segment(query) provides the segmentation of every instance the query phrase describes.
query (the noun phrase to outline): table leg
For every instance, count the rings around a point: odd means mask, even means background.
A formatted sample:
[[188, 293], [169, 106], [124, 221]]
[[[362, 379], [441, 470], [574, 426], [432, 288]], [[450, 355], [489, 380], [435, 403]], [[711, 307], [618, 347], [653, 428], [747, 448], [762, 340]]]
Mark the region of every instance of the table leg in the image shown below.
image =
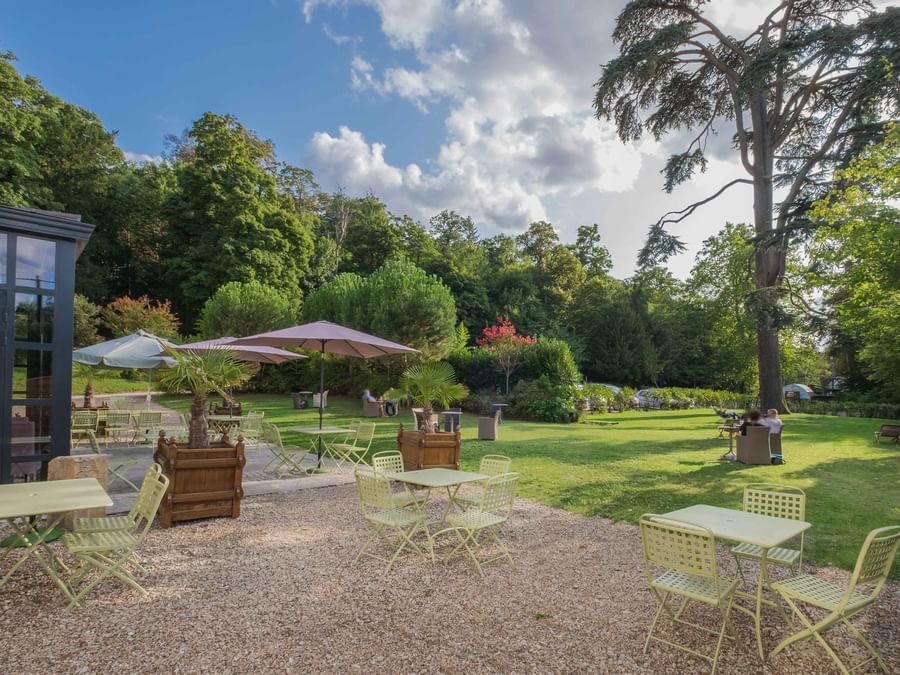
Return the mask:
[[[54, 569], [54, 565], [58, 565], [63, 571], [68, 572], [68, 568], [53, 552], [45, 542], [45, 538], [60, 524], [64, 514], [60, 514], [40, 531], [28, 519], [24, 519], [24, 526], [20, 526], [15, 519], [7, 519], [8, 524], [23, 542], [24, 553], [21, 557], [0, 580], [0, 589], [4, 586], [12, 576], [26, 561], [29, 556], [35, 557], [47, 574], [60, 588], [67, 599], [72, 600], [74, 596], [70, 588]], [[28, 540], [29, 533], [36, 538], [33, 543]], [[46, 560], [41, 554], [41, 550], [47, 553]], [[2, 558], [9, 554], [10, 550]]]
[[765, 660], [761, 631], [761, 616], [763, 600], [763, 591], [764, 587], [768, 586], [768, 578], [767, 561], [768, 549], [763, 548], [760, 560], [760, 568], [756, 593], [755, 624], [756, 636], [759, 655], [761, 660]]

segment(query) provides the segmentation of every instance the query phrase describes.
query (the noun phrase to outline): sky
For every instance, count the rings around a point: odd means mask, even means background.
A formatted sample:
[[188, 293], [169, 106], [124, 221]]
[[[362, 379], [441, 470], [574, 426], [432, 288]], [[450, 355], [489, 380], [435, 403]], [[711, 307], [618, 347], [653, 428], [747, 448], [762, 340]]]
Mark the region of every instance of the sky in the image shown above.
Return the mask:
[[[118, 145], [134, 161], [159, 161], [166, 134], [179, 134], [205, 111], [232, 114], [261, 137], [274, 140], [280, 160], [313, 169], [322, 188], [360, 195], [373, 191], [393, 213], [410, 215], [423, 222], [445, 208], [473, 217], [482, 236], [521, 233], [534, 219], [551, 221], [565, 242], [573, 241], [579, 225], [597, 223], [613, 258], [615, 276], [630, 276], [648, 227], [664, 213], [715, 192], [720, 185], [743, 174], [728, 148], [729, 128], [723, 127], [707, 172], [666, 195], [660, 173], [667, 154], [678, 149], [677, 138], [622, 144], [611, 123], [598, 121], [591, 112], [593, 89], [602, 65], [617, 54], [610, 35], [624, 0], [225, 0], [105, 2], [86, 0], [76, 3], [0, 0], [0, 49], [16, 53], [20, 72], [37, 76], [51, 93], [96, 112], [108, 128], [118, 132]], [[750, 186], [739, 185], [671, 230], [688, 245], [688, 251], [669, 263], [676, 276], [686, 277], [702, 241], [728, 222], [749, 222], [753, 216]], [[708, 12], [723, 25], [737, 30], [758, 24], [773, 0], [712, 0]]]

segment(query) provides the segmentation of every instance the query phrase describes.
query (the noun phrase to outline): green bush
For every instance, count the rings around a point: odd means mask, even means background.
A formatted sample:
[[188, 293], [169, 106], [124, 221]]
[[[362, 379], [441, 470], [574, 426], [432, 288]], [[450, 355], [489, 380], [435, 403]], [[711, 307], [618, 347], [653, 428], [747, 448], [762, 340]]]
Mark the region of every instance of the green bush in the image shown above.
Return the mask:
[[535, 380], [545, 376], [552, 382], [564, 385], [573, 385], [581, 381], [582, 377], [570, 348], [566, 342], [555, 338], [542, 338], [531, 344], [524, 346], [523, 353], [524, 366], [519, 373], [519, 379]]
[[270, 286], [254, 281], [244, 283], [235, 281], [224, 284], [206, 301], [201, 311], [198, 326], [199, 333], [205, 339], [209, 339], [227, 336], [242, 337], [287, 327], [295, 323], [298, 317], [297, 301], [289, 299], [287, 295]]
[[563, 423], [575, 421], [579, 418], [581, 410], [577, 405], [577, 393], [575, 387], [569, 384], [561, 384], [552, 380], [545, 374], [533, 381], [523, 380], [518, 383], [511, 394], [511, 412], [513, 417], [529, 420]]
[[849, 401], [790, 401], [788, 405], [792, 412], [827, 415], [844, 415], [854, 417], [859, 417], [889, 419], [900, 419], [900, 405], [896, 404], [881, 403], [847, 400]]

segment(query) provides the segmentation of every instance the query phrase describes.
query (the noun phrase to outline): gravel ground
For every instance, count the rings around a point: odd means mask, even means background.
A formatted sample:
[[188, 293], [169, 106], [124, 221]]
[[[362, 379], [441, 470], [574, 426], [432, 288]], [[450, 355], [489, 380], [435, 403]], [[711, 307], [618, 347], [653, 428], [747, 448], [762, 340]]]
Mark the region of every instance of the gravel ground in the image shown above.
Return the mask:
[[[505, 538], [516, 561], [492, 563], [483, 581], [464, 556], [433, 568], [418, 558], [405, 558], [385, 577], [375, 560], [352, 562], [368, 533], [357, 511], [354, 487], [342, 486], [245, 499], [241, 518], [204, 521], [152, 532], [141, 551], [149, 570], [142, 581], [151, 594], [144, 598], [112, 581], [95, 590], [83, 607], [68, 613], [56, 588], [34, 568], [19, 574], [0, 592], [0, 645], [5, 673], [86, 673], [479, 672], [707, 673], [708, 664], [658, 643], [642, 655], [643, 639], [655, 606], [643, 580], [639, 536], [636, 527], [578, 515], [519, 500]], [[733, 619], [739, 637], [723, 646], [719, 673], [835, 673], [823, 651], [812, 642], [798, 644], [764, 664], [757, 660], [750, 618], [738, 612]], [[878, 604], [856, 622], [880, 650], [893, 672], [900, 672], [900, 587], [889, 584]], [[764, 630], [768, 650], [788, 631], [776, 611], [768, 611]], [[842, 628], [831, 635], [838, 652], [859, 659], [864, 653]], [[819, 569], [820, 575], [842, 583], [849, 576], [841, 570]], [[730, 556], [722, 555], [722, 565], [731, 569]], [[700, 607], [694, 616], [713, 618]]]

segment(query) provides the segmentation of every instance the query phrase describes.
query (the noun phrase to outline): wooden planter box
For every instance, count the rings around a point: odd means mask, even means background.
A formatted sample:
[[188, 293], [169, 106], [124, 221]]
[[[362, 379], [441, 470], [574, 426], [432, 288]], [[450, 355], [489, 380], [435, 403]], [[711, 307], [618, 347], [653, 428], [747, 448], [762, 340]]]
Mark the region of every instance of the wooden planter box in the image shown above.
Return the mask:
[[239, 436], [235, 444], [230, 443], [226, 436], [222, 441], [207, 448], [189, 449], [165, 438], [163, 431], [160, 435], [153, 459], [162, 466], [163, 472], [171, 481], [160, 508], [161, 527], [170, 527], [174, 522], [214, 517], [239, 517], [242, 495], [242, 472], [245, 462], [243, 438]]
[[405, 471], [427, 468], [439, 468], [458, 469], [460, 453], [460, 432], [439, 432], [427, 433], [417, 430], [406, 430], [401, 423], [397, 439], [397, 446], [403, 457]]

